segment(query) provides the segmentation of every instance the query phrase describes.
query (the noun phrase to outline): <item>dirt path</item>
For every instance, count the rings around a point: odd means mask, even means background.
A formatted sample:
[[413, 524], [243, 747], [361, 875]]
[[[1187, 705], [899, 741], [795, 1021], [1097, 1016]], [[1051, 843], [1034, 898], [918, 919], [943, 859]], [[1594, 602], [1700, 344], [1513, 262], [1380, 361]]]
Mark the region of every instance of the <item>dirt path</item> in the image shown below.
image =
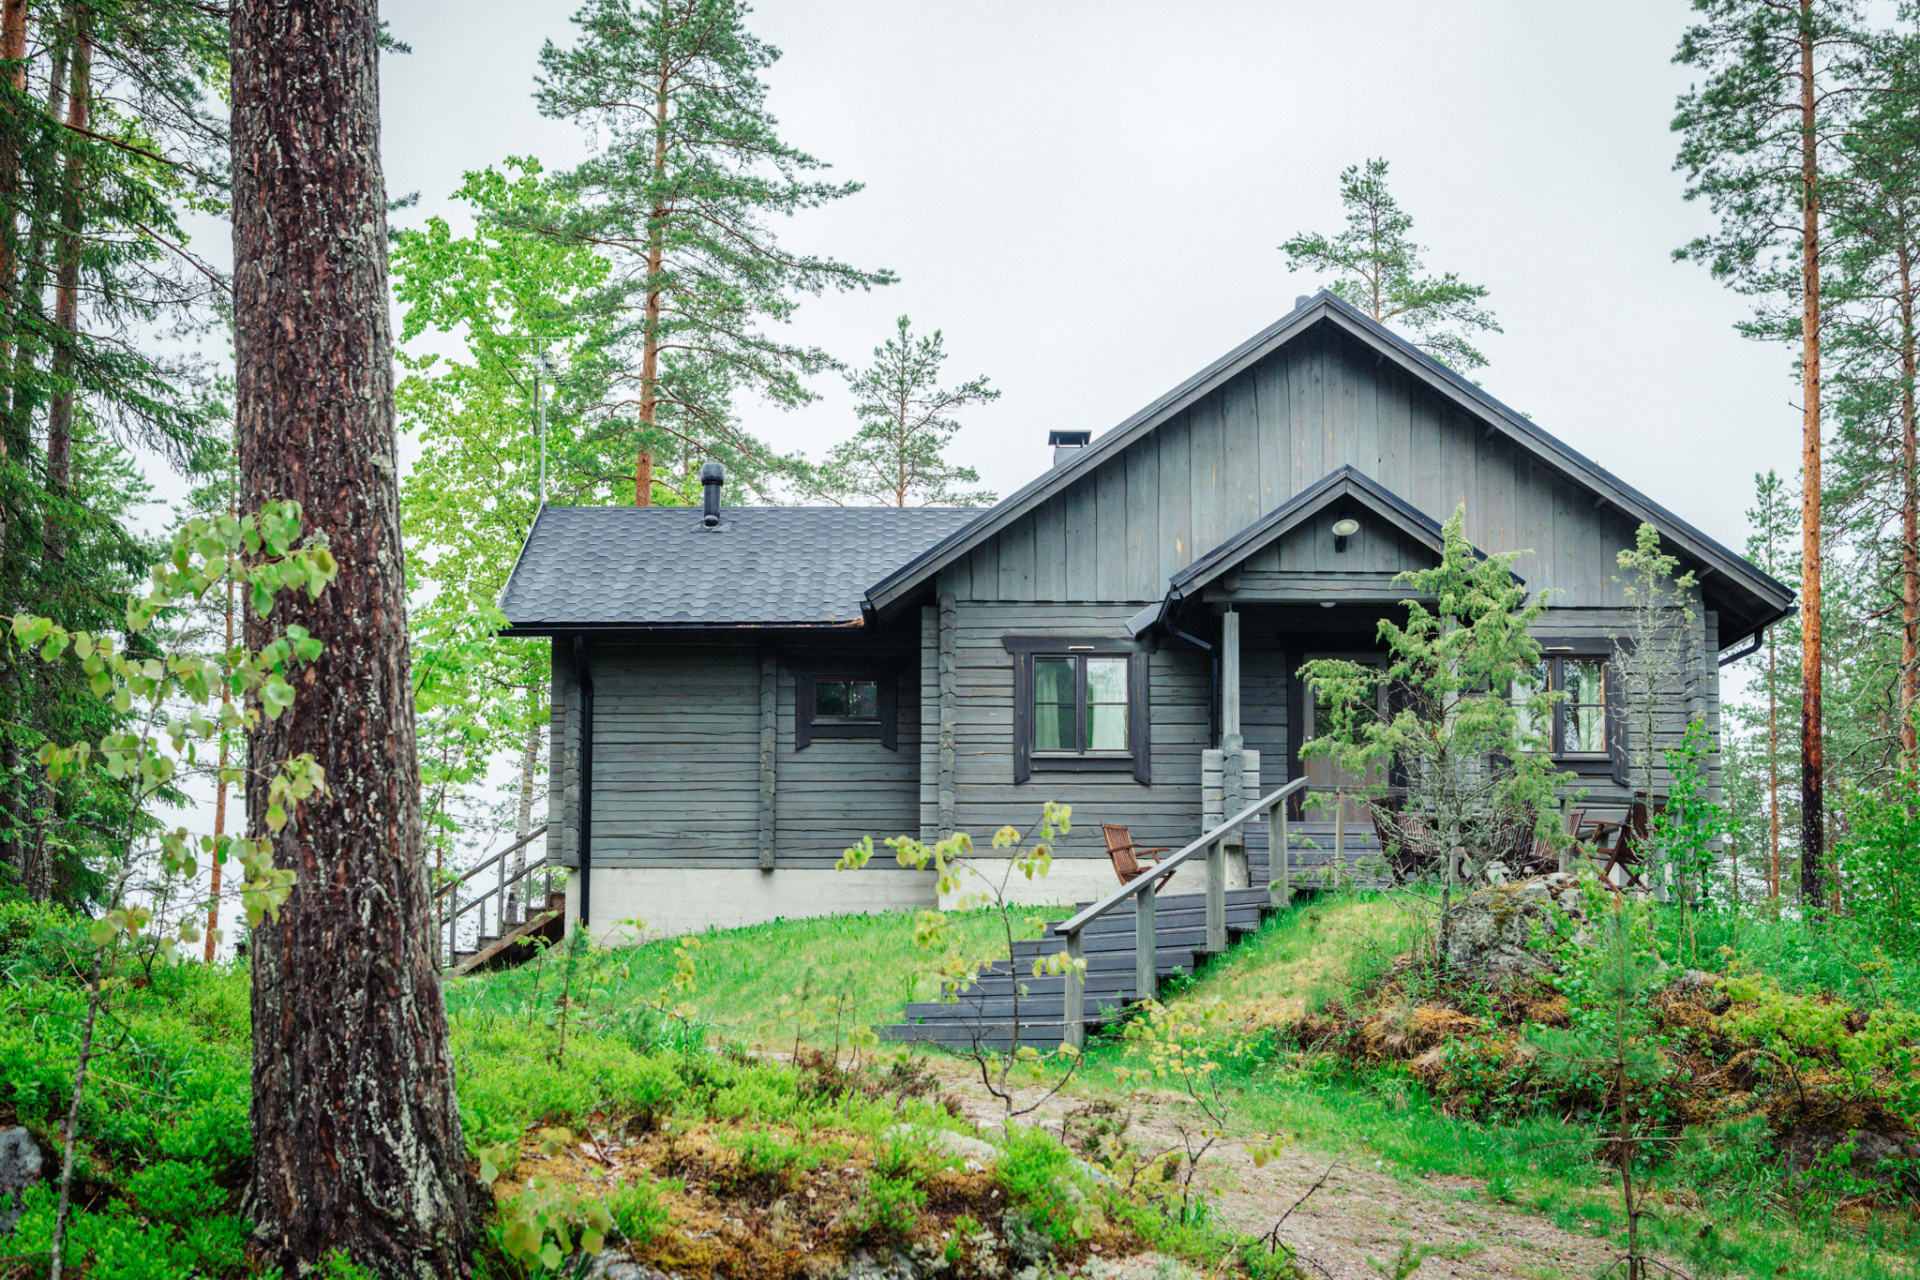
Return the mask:
[[[1256, 1167], [1243, 1142], [1223, 1139], [1201, 1162], [1199, 1180], [1214, 1207], [1234, 1230], [1262, 1236], [1285, 1214], [1277, 1237], [1297, 1253], [1309, 1273], [1335, 1280], [1373, 1280], [1393, 1275], [1392, 1263], [1406, 1244], [1429, 1251], [1411, 1280], [1550, 1280], [1597, 1276], [1617, 1255], [1606, 1241], [1568, 1231], [1532, 1213], [1486, 1201], [1481, 1182], [1465, 1178], [1396, 1176], [1365, 1157], [1339, 1156], [1294, 1143], [1263, 1167]], [[1126, 1140], [1146, 1152], [1179, 1146], [1177, 1097], [1157, 1095], [1133, 1109]], [[957, 1060], [928, 1057], [928, 1062], [973, 1121], [990, 1128], [1000, 1124], [1001, 1106]], [[1085, 1097], [1066, 1092], [1025, 1119], [1056, 1131], [1084, 1126]]]

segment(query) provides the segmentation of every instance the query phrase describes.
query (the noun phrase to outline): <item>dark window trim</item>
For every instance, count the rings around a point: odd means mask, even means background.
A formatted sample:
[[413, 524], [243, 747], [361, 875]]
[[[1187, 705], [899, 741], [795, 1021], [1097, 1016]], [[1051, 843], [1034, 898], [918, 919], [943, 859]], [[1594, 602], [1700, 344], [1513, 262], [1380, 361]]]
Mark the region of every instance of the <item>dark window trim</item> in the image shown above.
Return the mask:
[[[844, 660], [790, 663], [794, 679], [793, 735], [795, 752], [806, 749], [814, 739], [877, 739], [886, 750], [898, 750], [898, 671], [893, 664]], [[871, 680], [877, 684], [878, 716], [875, 721], [815, 721], [812, 712], [815, 702], [815, 684], [822, 679]]]
[[1626, 647], [1606, 638], [1586, 636], [1536, 635], [1542, 661], [1547, 664], [1559, 659], [1583, 661], [1600, 661], [1604, 664], [1602, 696], [1604, 749], [1592, 752], [1559, 750], [1564, 738], [1564, 704], [1555, 706], [1551, 738], [1554, 748], [1551, 758], [1578, 773], [1599, 775], [1623, 773], [1625, 757], [1624, 742], [1625, 721], [1614, 663], [1617, 648]]
[[[1002, 643], [1014, 659], [1013, 782], [1026, 783], [1034, 772], [1083, 773], [1130, 773], [1138, 783], [1151, 783], [1149, 668], [1151, 647], [1139, 641], [1102, 637], [1004, 635]], [[1128, 750], [1124, 753], [1096, 754], [1035, 754], [1032, 749], [1034, 720], [1034, 659], [1036, 655], [1068, 657], [1124, 655], [1128, 657]]]

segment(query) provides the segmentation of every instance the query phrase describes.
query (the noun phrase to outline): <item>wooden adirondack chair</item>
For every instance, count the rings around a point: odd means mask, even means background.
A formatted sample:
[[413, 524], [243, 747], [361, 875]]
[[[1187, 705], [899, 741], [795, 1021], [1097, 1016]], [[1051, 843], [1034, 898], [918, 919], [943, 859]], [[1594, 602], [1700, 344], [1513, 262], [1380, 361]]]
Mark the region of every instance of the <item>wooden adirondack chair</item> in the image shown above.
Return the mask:
[[1141, 858], [1153, 864], [1158, 861], [1158, 855], [1168, 852], [1171, 847], [1142, 848], [1135, 844], [1126, 825], [1103, 823], [1102, 827], [1109, 856], [1121, 884], [1126, 884], [1142, 875], [1147, 868], [1141, 865]]
[[[1635, 869], [1643, 863], [1641, 848], [1647, 840], [1652, 819], [1666, 809], [1666, 799], [1636, 792], [1621, 822], [1592, 821], [1586, 824], [1594, 833], [1596, 849], [1601, 855], [1600, 876], [1604, 883], [1614, 885], [1613, 872], [1618, 868], [1623, 879], [1616, 887], [1645, 886], [1641, 873]], [[1603, 841], [1609, 831], [1613, 838], [1610, 846]]]

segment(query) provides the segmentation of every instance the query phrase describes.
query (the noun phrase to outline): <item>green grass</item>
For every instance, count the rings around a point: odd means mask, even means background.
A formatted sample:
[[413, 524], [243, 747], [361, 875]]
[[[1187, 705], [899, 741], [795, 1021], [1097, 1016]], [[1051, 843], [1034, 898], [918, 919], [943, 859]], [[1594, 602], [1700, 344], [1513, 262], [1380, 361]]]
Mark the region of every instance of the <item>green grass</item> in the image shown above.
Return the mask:
[[[946, 947], [936, 952], [915, 944], [913, 912], [897, 912], [787, 920], [693, 935], [687, 948], [676, 938], [600, 952], [587, 979], [594, 987], [591, 1003], [606, 1010], [667, 999], [683, 950], [692, 957], [692, 987], [672, 998], [692, 1006], [699, 1021], [742, 1044], [762, 1048], [790, 1048], [802, 1026], [810, 1044], [832, 1043], [835, 1033], [895, 1020], [906, 1001], [937, 997], [936, 961], [948, 950], [979, 958], [1005, 953], [1001, 925], [996, 914], [984, 910], [949, 914]], [[521, 1019], [555, 1003], [565, 977], [563, 953], [556, 951], [520, 967], [458, 981], [448, 987], [449, 1008], [457, 1013], [484, 1012]], [[1018, 913], [1019, 937], [1038, 937], [1038, 922], [1050, 914], [1038, 908]]]
[[[1232, 1128], [1243, 1134], [1268, 1133], [1412, 1179], [1432, 1174], [1481, 1180], [1491, 1188], [1471, 1197], [1517, 1204], [1570, 1230], [1616, 1239], [1625, 1234], [1616, 1171], [1596, 1160], [1595, 1132], [1583, 1121], [1541, 1114], [1487, 1123], [1450, 1116], [1403, 1067], [1356, 1068], [1336, 1057], [1296, 1052], [1274, 1028], [1368, 984], [1395, 955], [1425, 941], [1431, 917], [1389, 896], [1350, 894], [1310, 900], [1270, 919], [1257, 936], [1206, 966], [1168, 1000], [1215, 1011], [1220, 1037], [1211, 1045], [1235, 1099]], [[1660, 1213], [1649, 1228], [1662, 1253], [1685, 1262], [1697, 1275], [1799, 1280], [1890, 1280], [1916, 1275], [1916, 1237], [1906, 1221], [1858, 1222], [1822, 1211], [1769, 1166], [1735, 1179], [1711, 1161], [1667, 1161], [1651, 1178]], [[1869, 954], [1864, 959], [1845, 937], [1821, 938], [1795, 922], [1716, 922], [1710, 934], [1703, 920], [1698, 936], [1718, 969], [1738, 960], [1801, 990], [1831, 989], [1876, 1002], [1904, 990]], [[1143, 1056], [1131, 1044], [1108, 1041], [1092, 1049], [1080, 1080], [1085, 1091], [1123, 1093], [1132, 1085], [1116, 1069], [1140, 1070]]]

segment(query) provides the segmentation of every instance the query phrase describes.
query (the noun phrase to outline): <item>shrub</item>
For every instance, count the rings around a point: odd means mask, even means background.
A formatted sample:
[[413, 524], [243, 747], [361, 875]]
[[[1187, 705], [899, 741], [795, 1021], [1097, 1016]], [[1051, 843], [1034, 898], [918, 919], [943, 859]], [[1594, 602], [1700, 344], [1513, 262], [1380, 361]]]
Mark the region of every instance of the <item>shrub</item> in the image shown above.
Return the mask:
[[657, 1182], [623, 1184], [606, 1196], [606, 1206], [613, 1223], [625, 1241], [633, 1248], [643, 1248], [658, 1238], [669, 1220]]
[[1003, 1226], [1011, 1244], [1032, 1243], [1023, 1253], [1038, 1249], [1041, 1256], [1070, 1247], [1089, 1236], [1095, 1224], [1095, 1212], [1078, 1178], [1072, 1154], [1044, 1131], [1008, 1125], [994, 1177], [1009, 1201], [1008, 1219]]
[[868, 1243], [887, 1244], [903, 1242], [909, 1238], [927, 1202], [927, 1195], [915, 1182], [907, 1178], [885, 1176], [877, 1173], [868, 1178], [865, 1193], [850, 1213], [850, 1221], [857, 1239]]
[[801, 1174], [818, 1167], [822, 1159], [822, 1151], [789, 1140], [777, 1132], [768, 1130], [751, 1130], [741, 1134], [722, 1133], [718, 1140], [720, 1146], [733, 1154], [734, 1162], [724, 1179], [736, 1188], [758, 1190], [767, 1194], [779, 1194], [792, 1190]]

